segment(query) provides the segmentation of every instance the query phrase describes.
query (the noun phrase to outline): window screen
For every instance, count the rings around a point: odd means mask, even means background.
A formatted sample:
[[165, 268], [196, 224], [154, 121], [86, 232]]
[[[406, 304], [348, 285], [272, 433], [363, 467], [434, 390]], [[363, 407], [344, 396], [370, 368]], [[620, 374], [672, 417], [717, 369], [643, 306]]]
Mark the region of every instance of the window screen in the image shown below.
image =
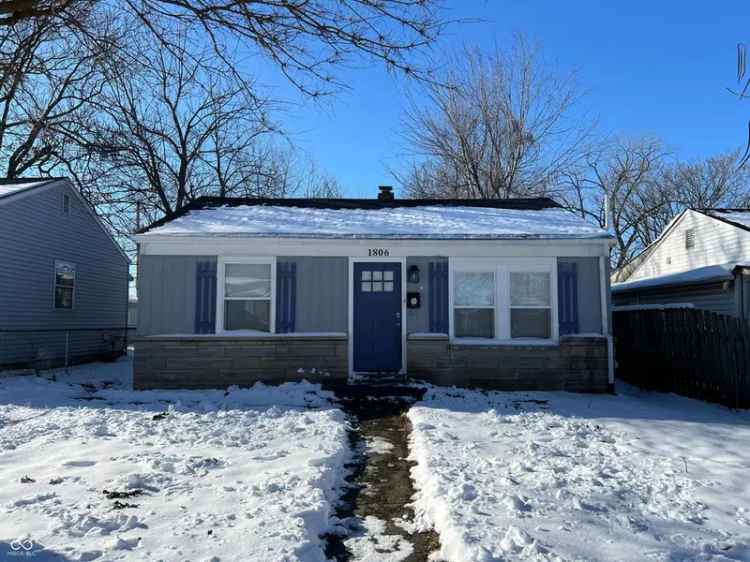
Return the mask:
[[454, 333], [456, 337], [475, 338], [495, 338], [495, 299], [496, 289], [494, 272], [473, 272], [457, 271], [454, 275]]
[[695, 237], [696, 237], [694, 229], [689, 229], [685, 231], [685, 249], [691, 249], [695, 247]]
[[511, 338], [551, 338], [551, 278], [549, 272], [510, 272], [510, 331]]
[[227, 263], [225, 267], [224, 292], [224, 329], [228, 331], [251, 331], [270, 332], [271, 326], [271, 306], [272, 284], [271, 264], [259, 264]]
[[55, 261], [54, 296], [54, 307], [57, 309], [73, 309], [76, 275], [76, 266], [72, 263], [59, 261]]

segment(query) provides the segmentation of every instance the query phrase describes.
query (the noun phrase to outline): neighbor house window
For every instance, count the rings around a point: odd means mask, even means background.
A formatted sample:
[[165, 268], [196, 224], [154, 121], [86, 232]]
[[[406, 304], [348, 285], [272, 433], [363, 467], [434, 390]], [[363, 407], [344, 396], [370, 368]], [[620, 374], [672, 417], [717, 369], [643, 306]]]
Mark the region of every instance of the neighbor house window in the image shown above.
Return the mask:
[[70, 196], [67, 194], [63, 194], [63, 213], [67, 216], [70, 212]]
[[76, 275], [76, 266], [72, 263], [59, 261], [55, 261], [54, 296], [54, 307], [57, 309], [73, 309]]
[[556, 259], [493, 258], [468, 259], [456, 258], [452, 263], [452, 337], [458, 339], [483, 339], [500, 341], [519, 340], [549, 340], [556, 337], [556, 314], [555, 283]]
[[695, 244], [695, 229], [689, 229], [685, 231], [685, 248], [690, 249], [694, 248]]
[[272, 332], [273, 314], [272, 308], [273, 292], [273, 264], [269, 262], [236, 262], [238, 263], [223, 263], [223, 331], [245, 331]]

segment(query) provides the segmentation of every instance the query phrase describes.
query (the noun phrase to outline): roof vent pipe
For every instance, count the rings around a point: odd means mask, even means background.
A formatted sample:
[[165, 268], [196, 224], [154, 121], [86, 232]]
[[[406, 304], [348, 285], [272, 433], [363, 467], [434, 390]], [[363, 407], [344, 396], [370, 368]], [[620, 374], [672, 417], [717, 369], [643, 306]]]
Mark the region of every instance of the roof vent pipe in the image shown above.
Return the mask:
[[604, 203], [604, 222], [604, 228], [607, 232], [612, 233], [614, 226], [614, 193], [610, 194], [605, 192]]
[[380, 185], [382, 186], [378, 186], [379, 192], [377, 197], [378, 201], [384, 201], [388, 202], [390, 201], [394, 201], [394, 197], [393, 190], [392, 186]]

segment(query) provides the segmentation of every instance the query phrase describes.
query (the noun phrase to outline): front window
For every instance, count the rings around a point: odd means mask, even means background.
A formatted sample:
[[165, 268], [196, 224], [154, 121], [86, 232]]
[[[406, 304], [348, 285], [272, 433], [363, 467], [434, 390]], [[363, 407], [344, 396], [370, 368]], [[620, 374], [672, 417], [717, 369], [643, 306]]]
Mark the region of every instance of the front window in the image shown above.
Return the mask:
[[549, 340], [556, 337], [555, 322], [555, 292], [553, 272], [556, 268], [556, 260], [492, 259], [455, 259], [452, 273], [453, 285], [452, 336], [457, 339], [483, 339], [499, 341], [532, 339]]
[[519, 338], [538, 338], [549, 339], [551, 335], [551, 303], [550, 274], [546, 272], [510, 272], [510, 334], [512, 339]]
[[73, 309], [76, 273], [76, 266], [72, 263], [59, 261], [55, 261], [54, 298], [54, 305], [55, 309]]
[[224, 331], [250, 331], [271, 332], [272, 268], [270, 263], [226, 263], [224, 273]]
[[495, 272], [466, 272], [460, 271], [455, 273], [454, 282], [454, 334], [458, 337], [494, 338], [495, 330]]

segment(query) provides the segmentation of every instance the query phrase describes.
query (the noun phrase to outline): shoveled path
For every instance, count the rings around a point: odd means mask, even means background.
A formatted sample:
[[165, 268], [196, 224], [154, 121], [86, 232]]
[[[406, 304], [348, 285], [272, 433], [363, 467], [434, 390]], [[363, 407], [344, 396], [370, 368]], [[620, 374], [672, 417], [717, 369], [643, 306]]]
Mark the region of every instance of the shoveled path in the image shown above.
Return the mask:
[[434, 531], [417, 532], [411, 529], [414, 513], [410, 505], [414, 491], [409, 471], [414, 464], [408, 460], [408, 438], [411, 428], [405, 413], [411, 405], [422, 396], [423, 390], [402, 387], [349, 387], [334, 389], [344, 409], [351, 416], [353, 425], [350, 437], [355, 455], [349, 478], [349, 487], [342, 499], [342, 504], [337, 513], [345, 529], [341, 535], [329, 535], [326, 556], [339, 562], [373, 561], [386, 562], [426, 562], [430, 554], [439, 549], [439, 537]]

